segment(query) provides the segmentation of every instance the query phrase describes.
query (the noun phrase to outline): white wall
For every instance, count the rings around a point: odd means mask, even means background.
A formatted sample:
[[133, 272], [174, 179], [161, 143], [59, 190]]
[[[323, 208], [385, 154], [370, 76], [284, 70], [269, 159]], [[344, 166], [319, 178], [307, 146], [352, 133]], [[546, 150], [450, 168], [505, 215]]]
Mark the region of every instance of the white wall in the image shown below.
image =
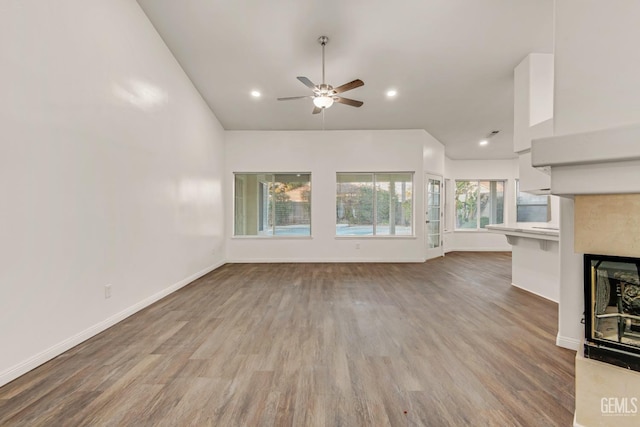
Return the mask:
[[637, 80], [640, 67], [640, 55], [637, 47], [640, 36], [640, 3], [636, 0], [556, 0], [555, 53], [555, 135], [560, 135], [608, 128], [630, 123], [640, 123], [640, 85]]
[[554, 59], [552, 54], [531, 53], [519, 64], [514, 68], [514, 152], [520, 153], [531, 149], [531, 137], [538, 137], [536, 130], [538, 125], [553, 118], [554, 74]]
[[[223, 262], [223, 213], [221, 201], [224, 131], [134, 0], [60, 0], [53, 2], [23, 0], [0, 3], [0, 192], [2, 199], [0, 230], [0, 385], [56, 355]], [[105, 299], [104, 285], [112, 283], [112, 298]]]
[[512, 284], [516, 286], [555, 302], [559, 301], [560, 288], [559, 284], [560, 280], [559, 242], [553, 241], [544, 241], [546, 245], [546, 249], [541, 249], [540, 244], [541, 240], [526, 238], [518, 238], [515, 246], [512, 247]]
[[421, 138], [424, 138], [423, 143], [423, 169], [425, 173], [431, 174], [444, 177], [445, 171], [445, 150], [443, 145], [435, 138], [427, 132], [425, 131]]
[[[509, 222], [515, 222], [515, 180], [518, 175], [518, 159], [500, 160], [453, 160], [446, 157], [445, 170], [445, 177], [453, 183], [456, 179], [461, 180], [473, 179], [498, 180], [506, 180], [505, 197], [505, 219]], [[445, 252], [456, 251], [511, 251], [511, 246], [506, 242], [506, 236], [485, 231], [453, 231], [455, 224], [455, 185], [452, 185], [452, 190], [447, 193], [447, 219], [450, 231], [445, 234]]]
[[[312, 202], [312, 238], [285, 238], [233, 237], [233, 221], [227, 222], [227, 259], [232, 262], [373, 261], [389, 262], [393, 261], [424, 262], [426, 252], [424, 234], [423, 196], [425, 170], [442, 176], [444, 167], [444, 147], [424, 130], [400, 130], [390, 131], [226, 131], [226, 181], [232, 182], [233, 172], [311, 172]], [[414, 186], [414, 222], [415, 238], [335, 238], [335, 210], [336, 172], [359, 172], [398, 171], [415, 171]], [[228, 184], [225, 188], [226, 216], [233, 219], [233, 186]]]
[[[554, 135], [561, 135], [610, 128], [629, 123], [640, 123], [638, 70], [640, 66], [637, 42], [640, 38], [640, 2], [633, 0], [588, 1], [580, 0], [556, 0], [555, 47], [555, 100]], [[561, 201], [561, 243], [560, 247], [561, 267], [561, 285], [558, 342], [562, 345], [575, 348], [583, 336], [582, 318], [583, 310], [582, 254], [575, 253], [573, 249], [573, 200], [566, 199]]]

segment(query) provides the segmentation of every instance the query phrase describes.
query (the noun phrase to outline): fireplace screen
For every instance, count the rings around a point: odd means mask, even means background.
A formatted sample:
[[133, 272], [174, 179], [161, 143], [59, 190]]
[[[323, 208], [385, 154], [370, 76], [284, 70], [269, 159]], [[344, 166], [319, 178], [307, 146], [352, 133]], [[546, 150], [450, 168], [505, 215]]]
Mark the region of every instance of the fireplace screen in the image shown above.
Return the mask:
[[585, 255], [585, 331], [586, 335], [585, 356], [640, 371], [640, 259], [595, 255]]

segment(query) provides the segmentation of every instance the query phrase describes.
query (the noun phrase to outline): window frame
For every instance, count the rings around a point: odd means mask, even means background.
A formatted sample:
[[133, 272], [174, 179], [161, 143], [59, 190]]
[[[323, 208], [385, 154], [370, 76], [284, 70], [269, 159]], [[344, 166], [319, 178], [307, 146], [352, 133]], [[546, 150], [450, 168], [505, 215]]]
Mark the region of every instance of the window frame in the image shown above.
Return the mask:
[[[453, 211], [453, 233], [463, 232], [461, 233], [469, 232], [473, 233], [482, 232], [489, 232], [486, 228], [481, 227], [481, 216], [478, 211], [476, 218], [476, 228], [459, 228], [457, 224], [457, 208], [456, 204], [457, 200], [457, 182], [475, 182], [477, 185], [478, 196], [481, 188], [480, 183], [483, 182], [501, 182], [503, 186], [502, 196], [503, 200], [502, 207], [502, 218], [504, 223], [507, 216], [507, 189], [509, 180], [505, 178], [497, 179], [467, 179], [455, 178], [453, 181], [453, 200], [454, 202], [452, 207]], [[495, 225], [490, 223], [486, 225]]]
[[[312, 209], [312, 191], [313, 185], [311, 172], [300, 171], [294, 172], [283, 172], [233, 172], [233, 206], [232, 239], [311, 239], [313, 230]], [[245, 177], [249, 175], [254, 175], [258, 176], [263, 175], [268, 176], [272, 176], [272, 180], [267, 185], [268, 198], [270, 193], [269, 185], [276, 182], [275, 177], [278, 175], [309, 175], [309, 214], [309, 234], [300, 235], [288, 234], [276, 234], [276, 224], [275, 217], [276, 203], [271, 203], [271, 206], [261, 206], [261, 202], [265, 197], [262, 190], [257, 190], [259, 199], [255, 217], [257, 234], [237, 234], [237, 193], [238, 189], [236, 185], [238, 175]], [[261, 220], [265, 215], [269, 216], [270, 210], [274, 219], [272, 227], [271, 225], [272, 235], [260, 229], [261, 225]], [[246, 189], [243, 189], [243, 198], [247, 198], [246, 194]]]
[[[545, 204], [539, 203], [525, 203], [523, 204], [519, 203], [519, 196], [521, 192], [519, 188], [519, 179], [515, 179], [515, 197], [514, 195], [515, 214], [516, 222], [529, 223], [545, 223], [550, 221], [551, 209], [550, 203], [550, 199], [549, 195], [539, 195], [547, 198]], [[546, 208], [546, 216], [544, 221], [518, 221], [519, 206], [532, 206], [536, 207], [545, 206]], [[537, 195], [525, 192], [522, 193], [530, 194], [534, 196], [538, 196]]]
[[[371, 184], [373, 193], [372, 208], [371, 217], [372, 215], [372, 234], [368, 235], [347, 234], [343, 235], [337, 234], [338, 223], [336, 217], [334, 220], [334, 239], [416, 239], [415, 214], [415, 171], [378, 171], [374, 172], [368, 171], [349, 172], [343, 171], [335, 172], [335, 203], [337, 203], [338, 192], [337, 191], [337, 186], [339, 183], [338, 175], [368, 175], [372, 177]], [[411, 219], [410, 224], [411, 230], [411, 234], [377, 234], [378, 223], [378, 212], [377, 208], [378, 202], [376, 194], [376, 183], [377, 185], [376, 175], [388, 175], [391, 174], [408, 174], [411, 178]]]

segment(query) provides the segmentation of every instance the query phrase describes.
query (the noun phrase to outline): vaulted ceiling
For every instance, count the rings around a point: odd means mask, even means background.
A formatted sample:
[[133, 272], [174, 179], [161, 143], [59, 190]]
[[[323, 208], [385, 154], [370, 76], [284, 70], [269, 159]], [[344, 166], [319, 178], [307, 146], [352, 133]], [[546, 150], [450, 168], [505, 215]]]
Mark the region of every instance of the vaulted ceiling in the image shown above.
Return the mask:
[[[226, 130], [316, 130], [322, 128], [322, 114], [312, 115], [312, 100], [276, 101], [277, 97], [309, 95], [309, 89], [295, 78], [304, 75], [315, 83], [321, 83], [321, 48], [316, 40], [324, 34], [331, 39], [326, 48], [326, 81], [335, 86], [360, 78], [366, 84], [343, 95], [365, 102], [360, 109], [338, 104], [325, 111], [325, 129], [425, 129], [445, 145], [447, 155], [454, 159], [489, 159], [512, 158], [513, 110], [513, 69], [529, 52], [551, 53], [553, 49], [553, 0], [322, 0], [138, 0], [140, 5]], [[494, 130], [501, 130], [486, 146], [480, 147], [477, 142]], [[386, 96], [388, 88], [399, 92], [393, 99]], [[261, 91], [261, 98], [251, 97], [252, 90]]]

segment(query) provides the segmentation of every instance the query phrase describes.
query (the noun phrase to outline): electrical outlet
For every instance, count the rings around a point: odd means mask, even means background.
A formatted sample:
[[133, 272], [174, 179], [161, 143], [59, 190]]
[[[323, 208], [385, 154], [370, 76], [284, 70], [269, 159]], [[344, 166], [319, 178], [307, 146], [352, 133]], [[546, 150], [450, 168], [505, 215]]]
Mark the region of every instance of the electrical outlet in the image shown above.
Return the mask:
[[355, 249], [360, 249], [360, 245], [361, 244], [357, 243], [356, 242]]
[[105, 299], [107, 299], [111, 297], [111, 289], [112, 285], [110, 284], [106, 284], [104, 288], [105, 295]]

